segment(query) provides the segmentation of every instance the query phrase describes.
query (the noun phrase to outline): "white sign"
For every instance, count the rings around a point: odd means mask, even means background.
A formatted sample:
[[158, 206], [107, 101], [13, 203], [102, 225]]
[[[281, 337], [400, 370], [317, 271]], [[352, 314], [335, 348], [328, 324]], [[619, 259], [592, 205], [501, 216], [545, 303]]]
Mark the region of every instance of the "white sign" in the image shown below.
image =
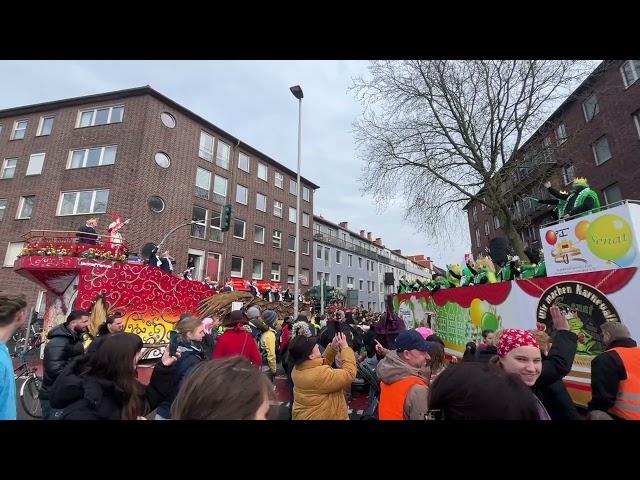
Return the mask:
[[560, 222], [540, 229], [540, 236], [543, 247], [547, 276], [616, 269], [623, 267], [640, 266], [639, 244], [637, 239], [640, 234], [640, 205], [632, 203], [625, 204], [564, 222]]

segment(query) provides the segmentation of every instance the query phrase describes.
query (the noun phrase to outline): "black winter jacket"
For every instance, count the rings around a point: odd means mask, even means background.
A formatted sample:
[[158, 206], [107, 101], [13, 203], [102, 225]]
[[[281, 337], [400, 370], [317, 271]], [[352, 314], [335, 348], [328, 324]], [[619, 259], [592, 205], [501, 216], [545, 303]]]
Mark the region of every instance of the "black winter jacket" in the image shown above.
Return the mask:
[[44, 350], [43, 369], [44, 373], [42, 387], [40, 393], [40, 398], [45, 400], [49, 399], [49, 392], [54, 382], [58, 376], [63, 370], [74, 358], [83, 354], [84, 350], [81, 334], [70, 331], [65, 324], [60, 324], [52, 329], [47, 335], [48, 341]]

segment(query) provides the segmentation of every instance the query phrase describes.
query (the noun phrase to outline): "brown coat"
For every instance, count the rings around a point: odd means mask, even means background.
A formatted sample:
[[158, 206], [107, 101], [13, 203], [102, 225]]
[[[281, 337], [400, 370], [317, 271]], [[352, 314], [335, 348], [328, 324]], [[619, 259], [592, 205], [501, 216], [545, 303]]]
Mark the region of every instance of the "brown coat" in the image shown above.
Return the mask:
[[343, 365], [341, 369], [335, 369], [331, 367], [337, 353], [330, 344], [324, 352], [324, 357], [305, 361], [294, 368], [292, 372], [292, 378], [294, 385], [294, 401], [292, 415], [292, 420], [348, 420], [348, 408], [344, 393], [344, 388], [352, 383], [356, 375], [356, 366], [355, 355], [352, 349], [348, 347], [341, 350]]

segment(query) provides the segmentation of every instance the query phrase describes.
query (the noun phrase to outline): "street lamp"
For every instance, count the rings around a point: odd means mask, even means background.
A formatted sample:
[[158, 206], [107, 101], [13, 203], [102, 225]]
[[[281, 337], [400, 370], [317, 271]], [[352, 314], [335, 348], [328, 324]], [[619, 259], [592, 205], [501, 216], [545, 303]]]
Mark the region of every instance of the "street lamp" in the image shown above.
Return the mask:
[[303, 91], [299, 85], [290, 87], [291, 93], [298, 99], [299, 103], [298, 136], [298, 150], [297, 173], [297, 189], [296, 212], [296, 240], [295, 257], [294, 304], [294, 319], [296, 319], [298, 315], [299, 301], [298, 303], [299, 293], [299, 256], [300, 234], [300, 220], [301, 216], [300, 209], [301, 183], [300, 179], [301, 161], [301, 108], [303, 95]]

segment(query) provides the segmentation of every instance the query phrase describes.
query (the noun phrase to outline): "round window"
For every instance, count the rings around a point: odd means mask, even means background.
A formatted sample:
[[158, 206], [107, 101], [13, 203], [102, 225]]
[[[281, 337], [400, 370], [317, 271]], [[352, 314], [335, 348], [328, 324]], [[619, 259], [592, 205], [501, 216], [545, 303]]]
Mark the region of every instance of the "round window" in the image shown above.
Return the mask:
[[171, 114], [167, 112], [162, 112], [161, 116], [161, 120], [164, 125], [169, 128], [174, 128], [176, 125], [176, 121], [175, 117]]
[[165, 203], [163, 199], [161, 197], [157, 196], [151, 196], [148, 200], [148, 206], [150, 210], [156, 213], [161, 213], [165, 208]]
[[157, 152], [155, 155], [155, 161], [159, 166], [163, 168], [167, 168], [169, 167], [171, 162], [170, 158], [166, 153], [162, 152]]

